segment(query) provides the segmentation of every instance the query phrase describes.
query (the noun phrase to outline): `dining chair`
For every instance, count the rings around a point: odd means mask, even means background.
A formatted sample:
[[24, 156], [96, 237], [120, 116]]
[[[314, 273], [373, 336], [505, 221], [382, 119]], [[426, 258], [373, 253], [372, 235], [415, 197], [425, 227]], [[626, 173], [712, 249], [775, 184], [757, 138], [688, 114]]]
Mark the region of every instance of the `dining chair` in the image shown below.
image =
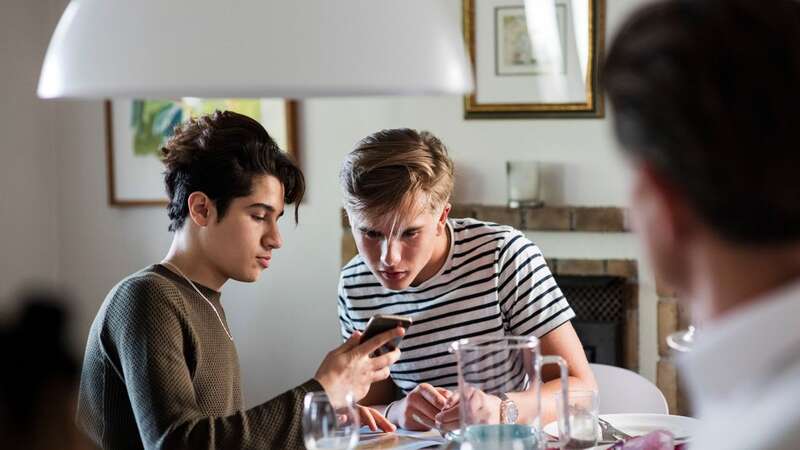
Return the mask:
[[668, 407], [665, 397], [657, 386], [646, 378], [639, 374], [630, 370], [610, 365], [590, 363], [590, 366], [594, 373], [598, 387], [599, 414], [629, 413], [652, 413], [669, 414]]

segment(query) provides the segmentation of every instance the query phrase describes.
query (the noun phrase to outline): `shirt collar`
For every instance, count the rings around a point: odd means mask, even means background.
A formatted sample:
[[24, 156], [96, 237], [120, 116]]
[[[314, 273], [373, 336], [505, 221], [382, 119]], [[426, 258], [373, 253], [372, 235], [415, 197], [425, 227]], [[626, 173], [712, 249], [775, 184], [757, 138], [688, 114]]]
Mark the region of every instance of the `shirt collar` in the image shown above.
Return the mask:
[[696, 336], [697, 343], [691, 352], [680, 356], [678, 362], [699, 414], [703, 415], [707, 405], [722, 403], [730, 395], [758, 387], [759, 382], [766, 380], [785, 367], [787, 358], [798, 358], [800, 348], [800, 278], [768, 293], [745, 307], [699, 329]]

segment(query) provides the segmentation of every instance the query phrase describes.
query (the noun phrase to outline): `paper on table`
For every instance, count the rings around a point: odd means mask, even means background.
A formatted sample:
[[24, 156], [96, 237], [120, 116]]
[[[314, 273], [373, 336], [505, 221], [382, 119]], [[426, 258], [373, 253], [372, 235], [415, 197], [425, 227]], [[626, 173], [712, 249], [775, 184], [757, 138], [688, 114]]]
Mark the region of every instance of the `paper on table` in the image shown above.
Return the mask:
[[373, 432], [366, 428], [362, 428], [357, 449], [369, 450], [388, 449], [413, 450], [422, 449], [434, 446], [438, 446], [445, 442], [445, 440], [440, 433], [434, 430], [423, 432], [410, 431], [399, 429], [394, 433]]

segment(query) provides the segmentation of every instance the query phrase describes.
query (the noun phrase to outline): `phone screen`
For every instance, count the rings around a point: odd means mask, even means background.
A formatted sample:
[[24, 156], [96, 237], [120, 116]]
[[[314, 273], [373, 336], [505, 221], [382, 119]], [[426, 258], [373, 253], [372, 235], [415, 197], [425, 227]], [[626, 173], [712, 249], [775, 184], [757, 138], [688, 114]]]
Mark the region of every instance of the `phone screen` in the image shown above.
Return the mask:
[[[400, 326], [406, 329], [410, 327], [412, 322], [411, 318], [405, 316], [385, 315], [377, 315], [372, 317], [368, 323], [362, 336], [360, 342], [364, 342], [377, 335], [394, 328]], [[373, 355], [376, 356], [392, 351], [399, 346], [403, 337], [398, 337], [389, 341], [374, 352]]]

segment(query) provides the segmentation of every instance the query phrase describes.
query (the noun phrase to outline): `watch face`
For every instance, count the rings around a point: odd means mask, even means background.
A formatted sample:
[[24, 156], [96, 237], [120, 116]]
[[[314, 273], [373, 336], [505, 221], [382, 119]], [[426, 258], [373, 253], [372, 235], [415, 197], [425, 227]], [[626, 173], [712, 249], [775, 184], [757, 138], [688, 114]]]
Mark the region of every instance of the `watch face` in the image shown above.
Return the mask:
[[504, 411], [504, 423], [509, 424], [513, 424], [517, 422], [518, 416], [518, 410], [516, 404], [510, 400], [506, 400], [502, 403], [501, 407]]

